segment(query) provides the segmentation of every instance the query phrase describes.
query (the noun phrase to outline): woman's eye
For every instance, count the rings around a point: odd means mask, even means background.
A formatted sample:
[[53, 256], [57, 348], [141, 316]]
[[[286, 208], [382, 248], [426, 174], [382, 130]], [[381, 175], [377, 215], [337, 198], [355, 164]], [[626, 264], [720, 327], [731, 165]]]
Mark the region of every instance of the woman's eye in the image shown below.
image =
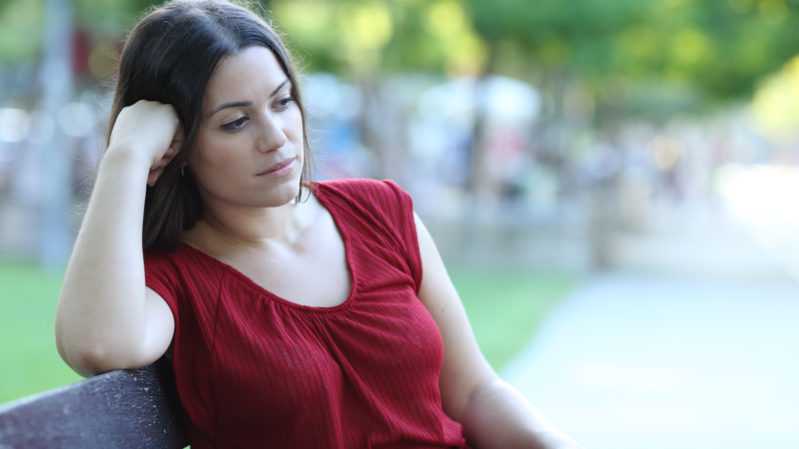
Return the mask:
[[247, 117], [241, 117], [233, 121], [221, 125], [221, 128], [226, 131], [234, 131], [244, 126], [247, 121]]
[[290, 104], [297, 100], [293, 97], [285, 97], [283, 98], [282, 98], [276, 102], [276, 109], [280, 111], [287, 109]]

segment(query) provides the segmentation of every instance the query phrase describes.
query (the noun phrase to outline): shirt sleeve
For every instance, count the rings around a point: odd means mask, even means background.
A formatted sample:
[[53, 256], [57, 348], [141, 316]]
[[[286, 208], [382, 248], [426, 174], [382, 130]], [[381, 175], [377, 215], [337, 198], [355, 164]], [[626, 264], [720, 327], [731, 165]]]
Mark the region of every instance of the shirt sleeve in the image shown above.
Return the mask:
[[391, 213], [396, 230], [400, 237], [400, 241], [404, 243], [403, 248], [413, 278], [416, 285], [416, 291], [417, 295], [421, 284], [423, 270], [414, 213], [412, 197], [394, 181], [385, 179], [382, 183], [393, 198], [394, 209]]
[[356, 178], [328, 182], [327, 185], [333, 188], [350, 201], [352, 206], [368, 225], [376, 238], [390, 247], [403, 261], [415, 285], [416, 294], [421, 286], [422, 274], [422, 266], [411, 196], [393, 180], [384, 180], [362, 179]]
[[168, 254], [155, 252], [146, 252], [144, 255], [145, 277], [145, 284], [161, 296], [165, 301], [171, 310], [177, 327], [179, 316], [178, 297], [180, 297], [180, 284], [177, 280], [178, 275], [177, 271]]

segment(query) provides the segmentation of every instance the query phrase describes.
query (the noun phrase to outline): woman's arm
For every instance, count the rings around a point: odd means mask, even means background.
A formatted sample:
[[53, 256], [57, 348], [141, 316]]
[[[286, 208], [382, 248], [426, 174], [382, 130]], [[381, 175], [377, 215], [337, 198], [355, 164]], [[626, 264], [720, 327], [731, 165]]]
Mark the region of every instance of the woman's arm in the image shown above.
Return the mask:
[[526, 399], [512, 387], [499, 379], [480, 351], [469, 324], [465, 311], [432, 239], [424, 225], [417, 215], [416, 224], [423, 266], [423, 281], [418, 295], [437, 323], [444, 342], [444, 359], [440, 379], [440, 385], [444, 410], [463, 425], [466, 439], [476, 449], [577, 449], [581, 447], [543, 418]]
[[466, 437], [474, 448], [564, 449], [578, 449], [582, 447], [569, 438], [541, 415], [517, 390], [494, 375], [493, 379], [479, 386], [470, 396], [458, 419], [464, 427]]
[[142, 241], [142, 223], [146, 183], [154, 181], [179, 149], [173, 142], [179, 120], [170, 105], [141, 101], [123, 109], [117, 118], [108, 147], [100, 166], [95, 185], [68, 264], [56, 311], [55, 332], [57, 347], [63, 359], [80, 374], [90, 375], [109, 370], [143, 366], [159, 358], [167, 349], [171, 341], [174, 324], [171, 312], [163, 299], [145, 286]]

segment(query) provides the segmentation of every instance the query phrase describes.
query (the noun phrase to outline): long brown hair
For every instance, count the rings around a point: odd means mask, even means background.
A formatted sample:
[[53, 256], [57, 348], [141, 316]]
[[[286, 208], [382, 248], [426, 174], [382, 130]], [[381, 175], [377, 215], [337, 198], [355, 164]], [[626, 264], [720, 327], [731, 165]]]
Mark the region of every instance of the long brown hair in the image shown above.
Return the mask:
[[127, 39], [122, 51], [107, 134], [109, 138], [118, 115], [123, 108], [143, 99], [170, 104], [174, 107], [184, 130], [185, 138], [182, 149], [161, 175], [155, 185], [147, 187], [143, 225], [143, 246], [145, 250], [154, 249], [173, 251], [180, 245], [182, 232], [193, 227], [203, 212], [203, 205], [196, 185], [189, 170], [181, 170], [196, 139], [202, 115], [202, 103], [207, 84], [214, 70], [223, 57], [234, 55], [251, 46], [264, 46], [272, 51], [292, 85], [291, 95], [296, 99], [302, 114], [305, 160], [300, 183], [302, 196], [303, 184], [310, 179], [310, 157], [306, 129], [306, 116], [291, 55], [278, 34], [266, 21], [249, 9], [221, 0], [184, 1], [178, 0], [166, 3], [147, 14], [133, 29]]

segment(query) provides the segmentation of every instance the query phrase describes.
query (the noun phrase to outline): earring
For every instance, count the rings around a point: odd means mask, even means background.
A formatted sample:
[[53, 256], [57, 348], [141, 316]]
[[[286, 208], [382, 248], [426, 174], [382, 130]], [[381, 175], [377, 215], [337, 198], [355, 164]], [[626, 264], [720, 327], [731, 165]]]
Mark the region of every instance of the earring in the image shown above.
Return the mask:
[[181, 166], [180, 171], [180, 176], [183, 177], [185, 176], [185, 165], [183, 166]]

